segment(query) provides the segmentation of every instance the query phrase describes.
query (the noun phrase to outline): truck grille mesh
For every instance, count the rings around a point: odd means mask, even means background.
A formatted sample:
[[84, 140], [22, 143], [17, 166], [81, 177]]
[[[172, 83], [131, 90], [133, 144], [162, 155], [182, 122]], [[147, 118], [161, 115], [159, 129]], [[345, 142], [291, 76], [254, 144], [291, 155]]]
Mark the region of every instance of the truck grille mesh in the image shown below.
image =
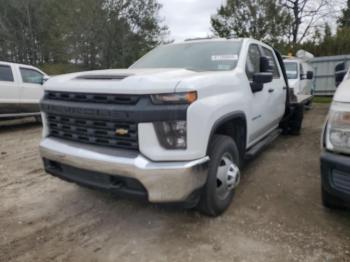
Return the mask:
[[[66, 116], [61, 116], [52, 114], [48, 114], [47, 118], [49, 129], [49, 135], [53, 137], [90, 144], [98, 145], [131, 150], [138, 150], [138, 136], [137, 125], [136, 123], [120, 122], [111, 122], [103, 120], [91, 120]], [[116, 130], [120, 130], [119, 134]]]
[[50, 91], [45, 93], [45, 99], [54, 100], [74, 102], [100, 103], [106, 104], [116, 104], [135, 105], [139, 100], [140, 96], [134, 95], [126, 95], [104, 94], [90, 94], [76, 93], [58, 92]]

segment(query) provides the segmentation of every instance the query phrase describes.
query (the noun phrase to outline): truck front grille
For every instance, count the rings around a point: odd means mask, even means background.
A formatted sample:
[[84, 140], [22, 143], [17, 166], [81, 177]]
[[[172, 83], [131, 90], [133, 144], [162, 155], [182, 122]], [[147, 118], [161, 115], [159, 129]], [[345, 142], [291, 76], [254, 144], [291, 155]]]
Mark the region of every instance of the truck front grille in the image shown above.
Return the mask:
[[138, 150], [138, 132], [136, 123], [124, 122], [112, 122], [104, 120], [92, 120], [81, 118], [48, 114], [47, 119], [49, 130], [49, 136], [90, 144], [133, 150]]
[[119, 95], [111, 94], [91, 94], [64, 92], [49, 91], [45, 93], [45, 99], [52, 100], [66, 101], [73, 102], [95, 103], [112, 104], [135, 105], [139, 100], [140, 96], [136, 95], [123, 95], [117, 94]]

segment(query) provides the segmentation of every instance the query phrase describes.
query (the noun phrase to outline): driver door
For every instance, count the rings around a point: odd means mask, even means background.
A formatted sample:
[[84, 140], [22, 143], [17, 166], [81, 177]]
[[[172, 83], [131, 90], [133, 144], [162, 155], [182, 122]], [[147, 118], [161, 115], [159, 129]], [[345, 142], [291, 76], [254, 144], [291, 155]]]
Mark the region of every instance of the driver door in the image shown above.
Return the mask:
[[42, 84], [44, 75], [37, 70], [31, 68], [21, 67], [20, 66], [19, 70], [21, 77], [22, 82], [21, 83], [20, 94], [21, 92], [21, 105], [23, 113], [34, 113], [40, 111], [39, 103], [43, 95], [43, 86]]
[[[273, 119], [271, 112], [273, 106], [272, 103], [273, 99], [269, 91], [272, 87], [270, 82], [269, 84], [264, 84], [264, 88], [259, 92], [254, 92], [250, 90], [251, 94], [251, 103], [248, 109], [250, 112], [250, 120], [249, 118], [250, 125], [249, 127], [251, 131], [248, 140], [248, 144], [250, 145], [254, 144], [264, 137], [272, 127]], [[260, 59], [262, 56], [261, 47], [257, 44], [252, 44], [249, 46], [246, 64], [246, 74], [250, 83], [253, 81], [253, 75], [260, 72]]]

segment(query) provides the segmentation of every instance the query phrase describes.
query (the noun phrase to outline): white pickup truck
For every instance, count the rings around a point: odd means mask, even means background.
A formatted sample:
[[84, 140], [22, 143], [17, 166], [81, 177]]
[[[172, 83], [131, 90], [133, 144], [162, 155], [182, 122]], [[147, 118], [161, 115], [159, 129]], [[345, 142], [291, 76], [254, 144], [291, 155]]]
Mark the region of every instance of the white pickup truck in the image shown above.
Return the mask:
[[334, 96], [333, 100], [323, 133], [322, 142], [321, 170], [322, 184], [322, 198], [324, 206], [331, 208], [339, 208], [350, 207], [350, 71], [346, 71], [345, 63], [340, 63], [336, 68], [335, 78], [338, 88]]
[[230, 204], [240, 180], [240, 170], [245, 159], [255, 155], [282, 132], [299, 134], [303, 117], [303, 103], [292, 103], [282, 57], [270, 46], [252, 39], [214, 39], [191, 41], [160, 46], [143, 57], [128, 69], [96, 71], [71, 74], [51, 78], [45, 85], [45, 95], [41, 103], [44, 128], [40, 149], [46, 171], [54, 176], [86, 186], [105, 190], [129, 197], [134, 196], [156, 203], [185, 203], [188, 208], [196, 206], [207, 215], [216, 216], [224, 212]]
[[43, 72], [37, 68], [27, 65], [16, 64], [14, 63], [0, 62], [0, 118], [12, 118], [34, 116], [40, 118], [40, 108], [39, 103], [44, 93], [42, 84], [48, 76]]
[[294, 94], [300, 98], [305, 101], [305, 106], [311, 106], [313, 97], [314, 85], [314, 70], [312, 66], [304, 60], [300, 58], [294, 57], [285, 57], [284, 61], [287, 75], [290, 89], [293, 89]]

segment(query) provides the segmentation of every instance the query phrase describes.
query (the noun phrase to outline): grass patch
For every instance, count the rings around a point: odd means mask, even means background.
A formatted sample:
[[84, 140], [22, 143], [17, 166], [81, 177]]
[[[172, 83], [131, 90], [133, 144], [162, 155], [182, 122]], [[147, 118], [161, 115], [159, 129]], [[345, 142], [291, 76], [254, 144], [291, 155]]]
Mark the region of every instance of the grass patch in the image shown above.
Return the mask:
[[313, 99], [313, 103], [328, 104], [330, 104], [332, 101], [333, 97], [325, 96], [315, 96]]

